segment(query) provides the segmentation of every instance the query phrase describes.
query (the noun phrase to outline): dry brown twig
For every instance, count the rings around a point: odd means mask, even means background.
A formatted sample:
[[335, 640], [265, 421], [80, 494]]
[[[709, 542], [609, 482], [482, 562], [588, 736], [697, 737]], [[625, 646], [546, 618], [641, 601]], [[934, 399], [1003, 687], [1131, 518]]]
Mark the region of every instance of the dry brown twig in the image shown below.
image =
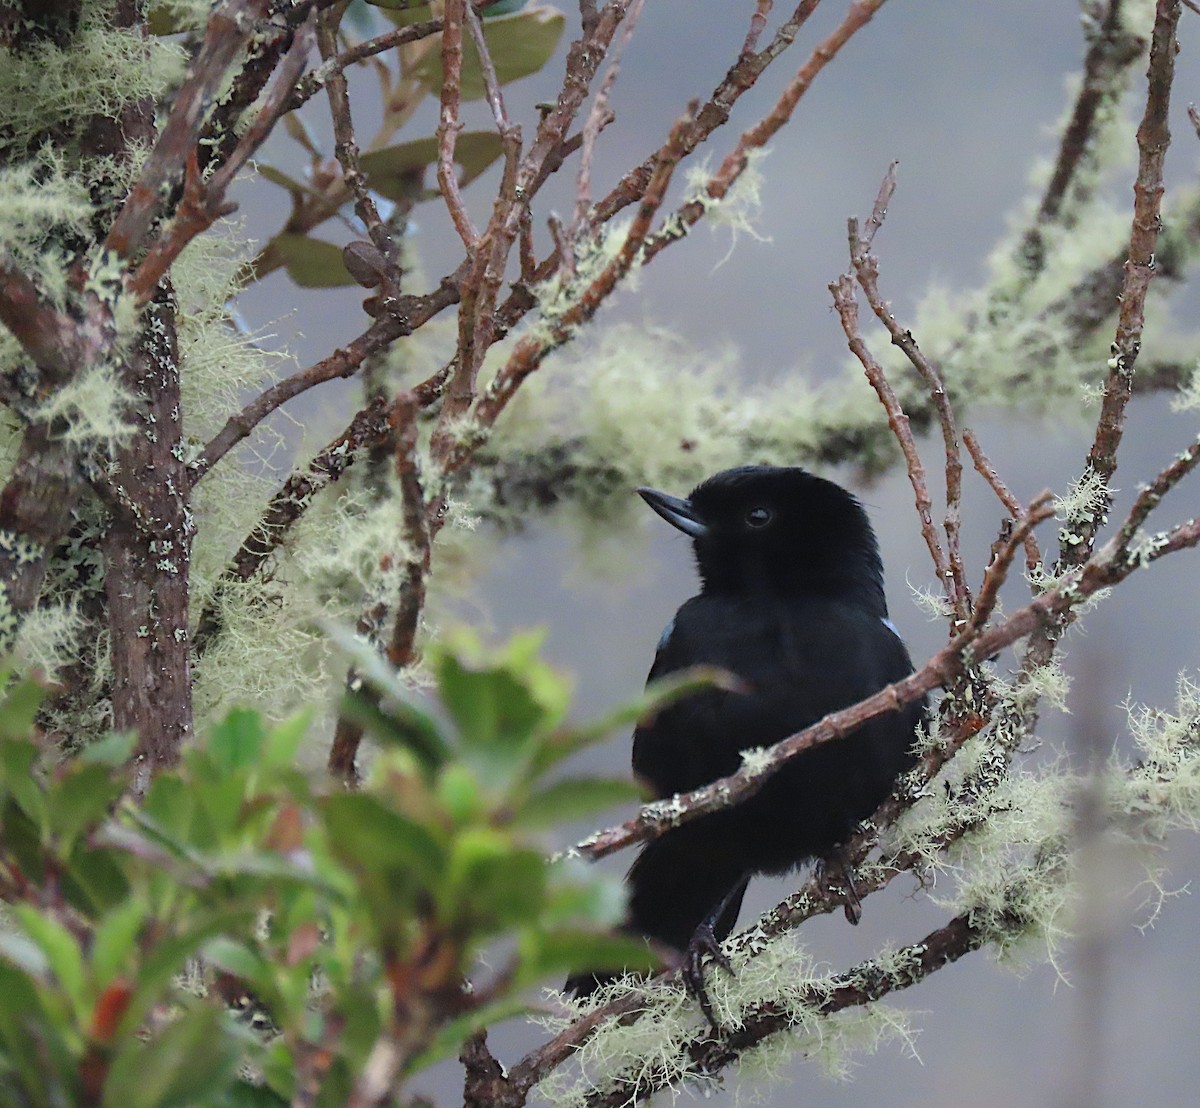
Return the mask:
[[[945, 483], [946, 511], [943, 525], [946, 537], [945, 558], [941, 557], [940, 544], [930, 548], [957, 627], [971, 618], [971, 598], [960, 548], [961, 463], [956, 422], [946, 389], [936, 366], [919, 348], [910, 330], [902, 328], [878, 290], [878, 259], [868, 251], [875, 234], [882, 225], [895, 187], [895, 170], [898, 163], [893, 162], [887, 171], [864, 235], [860, 235], [857, 219], [850, 219], [848, 227], [852, 268], [873, 312], [888, 331], [893, 345], [900, 349], [925, 383], [938, 416], [945, 452]], [[924, 487], [924, 474], [919, 467], [916, 473], [909, 471], [919, 498]], [[874, 386], [881, 371], [867, 372]], [[915, 454], [915, 448], [905, 451], [906, 461]], [[902, 425], [906, 435], [911, 435], [906, 418]]]
[[[387, 226], [381, 217], [359, 163], [359, 150], [352, 118], [348, 87], [344, 71], [337, 70], [329, 74], [327, 89], [335, 141], [335, 155], [342, 171], [343, 181], [353, 194], [355, 212], [364, 226], [371, 241], [382, 260], [381, 278], [389, 287], [385, 291], [395, 295], [400, 285], [397, 247]], [[337, 33], [342, 13], [336, 9], [324, 14], [319, 21], [317, 35], [321, 56], [328, 61], [335, 56], [337, 48]]]
[[443, 31], [441, 37], [441, 53], [443, 77], [439, 122], [436, 134], [438, 147], [437, 178], [440, 190], [453, 224], [468, 252], [475, 248], [479, 237], [467, 211], [459, 188], [454, 159], [457, 136], [462, 127], [459, 117], [463, 52], [462, 37], [465, 3], [461, 0], [446, 0]]
[[[630, 9], [623, 32], [614, 48], [611, 61], [595, 97], [582, 131], [580, 162], [576, 180], [576, 196], [574, 217], [566, 239], [571, 243], [575, 242], [588, 224], [588, 217], [591, 204], [591, 171], [595, 145], [599, 135], [615, 118], [608, 101], [619, 73], [621, 57], [632, 37], [644, 5], [644, 0], [635, 0]], [[561, 252], [564, 244], [560, 241], [558, 245]]]
[[[963, 430], [963, 440], [968, 449], [976, 469], [993, 490], [1014, 521], [1018, 522], [1027, 517], [1025, 508], [1007, 486], [985, 454], [975, 434], [969, 427]], [[1036, 571], [1042, 562], [1041, 552], [1032, 529], [1026, 529], [1023, 539], [1026, 553], [1026, 571], [1031, 574]]]
[[[1164, 160], [1170, 141], [1168, 118], [1177, 47], [1177, 27], [1180, 14], [1180, 0], [1157, 0], [1155, 23], [1151, 41], [1146, 108], [1137, 133], [1139, 160], [1134, 186], [1134, 204], [1129, 252], [1121, 294], [1118, 324], [1094, 440], [1085, 466], [1105, 487], [1105, 501], [1112, 501], [1106, 487], [1117, 467], [1117, 452], [1123, 432], [1125, 412], [1132, 393], [1134, 365], [1140, 351], [1146, 296], [1155, 272], [1155, 254], [1161, 223]], [[1060, 564], [1077, 564], [1090, 553], [1103, 514], [1102, 510], [1078, 529], [1078, 540], [1060, 554]]]
[[237, 175], [270, 134], [285, 109], [286, 96], [305, 66], [313, 35], [311, 18], [298, 32], [279, 66], [272, 90], [257, 115], [225, 162], [206, 181], [200, 167], [198, 147], [192, 147], [187, 154], [182, 195], [168, 229], [152, 243], [144, 258], [127, 280], [127, 286], [141, 304], [147, 302], [184, 248], [218, 219], [236, 210], [236, 205], [226, 200], [227, 192]]

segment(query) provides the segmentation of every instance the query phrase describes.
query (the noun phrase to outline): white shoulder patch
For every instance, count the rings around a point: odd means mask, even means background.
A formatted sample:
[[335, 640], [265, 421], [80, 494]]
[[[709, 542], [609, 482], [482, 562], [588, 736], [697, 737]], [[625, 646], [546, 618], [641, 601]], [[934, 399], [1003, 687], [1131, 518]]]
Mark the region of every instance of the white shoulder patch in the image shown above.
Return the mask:
[[897, 627], [890, 618], [883, 617], [882, 622], [897, 638], [902, 640], [902, 637]]

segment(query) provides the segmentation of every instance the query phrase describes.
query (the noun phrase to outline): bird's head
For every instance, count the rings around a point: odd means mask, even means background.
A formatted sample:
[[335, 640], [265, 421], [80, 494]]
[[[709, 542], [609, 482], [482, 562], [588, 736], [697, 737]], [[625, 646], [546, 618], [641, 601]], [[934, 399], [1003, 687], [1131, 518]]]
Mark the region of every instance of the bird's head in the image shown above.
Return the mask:
[[644, 486], [637, 491], [656, 513], [692, 538], [698, 567], [706, 592], [807, 592], [860, 604], [881, 616], [887, 616], [882, 583], [882, 566], [874, 533], [860, 501], [839, 485], [797, 467], [745, 466], [717, 473], [697, 486], [685, 500]]

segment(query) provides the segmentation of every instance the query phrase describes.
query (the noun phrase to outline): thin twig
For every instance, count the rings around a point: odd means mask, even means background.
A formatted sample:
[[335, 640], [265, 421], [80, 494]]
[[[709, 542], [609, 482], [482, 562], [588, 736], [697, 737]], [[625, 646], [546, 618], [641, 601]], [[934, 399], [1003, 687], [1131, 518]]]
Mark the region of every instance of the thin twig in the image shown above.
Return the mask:
[[365, 452], [385, 442], [392, 432], [390, 404], [384, 397], [378, 397], [357, 413], [346, 430], [315, 455], [306, 465], [292, 473], [269, 501], [259, 520], [243, 541], [217, 583], [217, 591], [201, 612], [193, 639], [193, 651], [198, 655], [203, 653], [222, 626], [218, 602], [222, 588], [249, 580], [260, 572], [319, 493], [342, 476]]
[[773, 8], [773, 0], [757, 0], [755, 11], [752, 16], [749, 28], [739, 57], [745, 57], [754, 53], [762, 33], [765, 29], [768, 17]]
[[[754, 85], [765, 69], [793, 43], [801, 28], [819, 5], [820, 0], [800, 0], [792, 15], [778, 30], [770, 43], [760, 53], [743, 55], [715, 87], [697, 115], [693, 131], [685, 138], [685, 156], [690, 154], [718, 128], [726, 123], [737, 100]], [[658, 155], [657, 151], [627, 173], [605, 198], [596, 205], [593, 221], [598, 224], [606, 223], [617, 213], [638, 200], [644, 192]], [[748, 37], [753, 35], [758, 8], [752, 16]]]
[[1145, 43], [1127, 27], [1121, 10], [1125, 0], [1109, 0], [1106, 11], [1090, 35], [1078, 92], [1067, 123], [1063, 130], [1054, 165], [1032, 224], [1025, 232], [1016, 251], [1016, 258], [1023, 267], [1027, 280], [1038, 276], [1044, 268], [1046, 251], [1045, 232], [1068, 214], [1067, 201], [1075, 211], [1094, 189], [1090, 175], [1079, 172], [1094, 155], [1098, 131], [1105, 118], [1104, 105], [1114, 103], [1124, 86], [1127, 68], [1142, 54]]
[[793, 78], [767, 115], [740, 135], [734, 147], [704, 187], [705, 199], [689, 201], [682, 205], [660, 233], [647, 242], [645, 256], [647, 261], [672, 242], [686, 235], [712, 202], [724, 199], [749, 164], [751, 152], [762, 148], [790, 119], [797, 105], [819, 73], [832, 61], [851, 38], [869, 22], [887, 0], [853, 0], [842, 22], [812, 53]]
[[881, 366], [870, 352], [861, 336], [858, 324], [858, 306], [855, 299], [853, 279], [846, 273], [828, 286], [851, 350], [863, 366], [867, 378], [881, 400], [888, 418], [888, 424], [901, 449], [915, 497], [921, 532], [933, 561], [936, 575], [948, 598], [952, 600], [952, 572], [933, 525], [931, 513], [932, 504], [923, 467], [908, 419]]
[[455, 169], [454, 155], [457, 136], [462, 127], [458, 117], [461, 99], [462, 51], [462, 34], [465, 0], [446, 0], [441, 46], [443, 76], [440, 100], [441, 104], [437, 133], [438, 152], [437, 175], [440, 190], [454, 226], [468, 251], [474, 250], [480, 236], [473, 225], [462, 198]]
[[[1125, 411], [1132, 392], [1134, 364], [1140, 351], [1146, 296], [1155, 272], [1155, 251], [1161, 226], [1164, 162], [1170, 139], [1168, 120], [1177, 46], [1177, 26], [1180, 14], [1180, 0], [1157, 0], [1155, 23], [1151, 41], [1146, 108], [1137, 133], [1139, 163], [1134, 188], [1134, 208], [1128, 258], [1121, 295], [1117, 329], [1095, 435], [1085, 466], [1106, 487], [1116, 469], [1118, 449], [1123, 432]], [[1090, 553], [1103, 511], [1077, 529], [1077, 539], [1059, 560], [1065, 565], [1077, 564]]]
[[895, 166], [893, 162], [886, 174], [870, 218], [866, 235], [860, 235], [857, 220], [851, 219], [848, 226], [852, 267], [869, 305], [876, 316], [888, 331], [893, 345], [900, 348], [926, 385], [938, 417], [944, 444], [946, 512], [944, 520], [946, 539], [946, 563], [943, 585], [958, 625], [970, 619], [971, 599], [960, 547], [961, 461], [955, 416], [938, 369], [921, 351], [911, 331], [901, 327], [878, 290], [878, 260], [867, 248], [885, 218], [887, 205], [895, 188]]
[[[335, 156], [342, 170], [343, 179], [353, 194], [355, 211], [384, 262], [384, 273], [380, 275], [391, 287], [386, 291], [394, 296], [399, 291], [400, 279], [397, 247], [386, 224], [380, 215], [359, 163], [359, 149], [353, 124], [347, 83], [343, 70], [329, 74], [327, 87], [335, 144]], [[317, 38], [322, 57], [329, 61], [337, 50], [337, 32], [342, 12], [335, 9], [323, 15], [318, 25]]]
[[612, 59], [596, 94], [583, 129], [579, 171], [577, 170], [575, 212], [568, 237], [573, 243], [583, 231], [591, 204], [591, 170], [596, 141], [599, 135], [615, 118], [609, 100], [619, 72], [621, 59], [633, 35], [644, 5], [644, 0], [636, 0], [631, 6], [621, 35], [613, 51]]
[[1053, 495], [1049, 491], [1045, 491], [1032, 501], [1015, 519], [1015, 525], [1005, 539], [997, 547], [982, 582], [970, 620], [973, 626], [982, 627], [991, 616], [1017, 547], [1025, 544], [1032, 539], [1034, 528], [1054, 515]]
[[284, 102], [288, 91], [305, 66], [312, 39], [311, 21], [296, 33], [291, 46], [281, 63], [273, 86], [257, 115], [225, 162], [206, 180], [200, 166], [197, 148], [187, 152], [182, 195], [169, 228], [152, 243], [145, 257], [128, 279], [127, 286], [140, 303], [148, 302], [171, 265], [187, 245], [219, 218], [236, 210], [236, 205], [226, 200], [227, 192], [237, 174], [253, 154], [269, 136], [284, 110]]
[[349, 377], [356, 373], [366, 358], [407, 332], [393, 316], [387, 316], [374, 322], [368, 330], [350, 343], [307, 369], [283, 380], [263, 392], [229, 420], [188, 466], [193, 486], [235, 446], [244, 439], [269, 415], [289, 400], [318, 385], [335, 379]]
[[[492, 426], [525, 379], [540, 366], [546, 355], [567, 341], [577, 327], [591, 318], [616, 285], [629, 271], [638, 259], [655, 216], [661, 206], [674, 170], [682, 154], [682, 137], [691, 126], [691, 116], [685, 116], [674, 124], [671, 135], [676, 141], [668, 141], [660, 155], [660, 161], [620, 250], [582, 292], [576, 302], [557, 316], [546, 336], [527, 336], [520, 341], [476, 406], [475, 417], [481, 433]], [[462, 467], [481, 439], [460, 441], [453, 447], [443, 463], [444, 472], [450, 473]]]
[[212, 13], [206, 26], [204, 43], [175, 99], [170, 113], [138, 179], [112, 225], [105, 240], [104, 249], [124, 259], [133, 258], [140, 250], [173, 186], [183, 173], [189, 157], [193, 153], [207, 114], [232, 63], [255, 33], [258, 22], [264, 18], [269, 7], [269, 0], [231, 0]]
[[[967, 427], [963, 432], [963, 440], [971, 456], [976, 469], [989, 485], [1015, 522], [1020, 522], [1025, 516], [1025, 508], [1006, 485], [984, 452], [974, 432]], [[1032, 574], [1042, 563], [1042, 556], [1036, 538], [1031, 529], [1027, 529], [1023, 539], [1026, 553], [1026, 570]]]

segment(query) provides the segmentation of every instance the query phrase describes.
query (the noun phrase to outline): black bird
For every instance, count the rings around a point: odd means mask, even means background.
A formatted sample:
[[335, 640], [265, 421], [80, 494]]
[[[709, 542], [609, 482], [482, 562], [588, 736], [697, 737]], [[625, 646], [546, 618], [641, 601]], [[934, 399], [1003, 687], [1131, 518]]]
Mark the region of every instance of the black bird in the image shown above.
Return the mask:
[[[844, 488], [798, 467], [747, 466], [720, 472], [698, 485], [685, 500], [645, 487], [637, 491], [656, 513], [692, 538], [702, 590], [682, 605], [660, 640], [649, 680], [699, 664], [718, 666], [740, 678], [740, 691], [707, 690], [675, 703], [636, 729], [633, 739], [633, 772], [661, 799], [699, 787], [739, 769], [742, 751], [770, 745], [910, 674], [912, 661], [887, 612], [878, 544], [861, 503]], [[914, 731], [924, 715], [924, 704], [915, 703], [870, 721], [845, 738], [819, 745], [795, 757], [745, 803], [683, 824], [644, 846], [629, 872], [629, 930], [685, 952], [684, 979], [715, 1026], [700, 967], [706, 953], [727, 967], [717, 944], [731, 933], [751, 875], [783, 873], [806, 861], [831, 859], [856, 825], [873, 813], [911, 762]], [[566, 984], [580, 996], [592, 992], [606, 977], [584, 974]]]

